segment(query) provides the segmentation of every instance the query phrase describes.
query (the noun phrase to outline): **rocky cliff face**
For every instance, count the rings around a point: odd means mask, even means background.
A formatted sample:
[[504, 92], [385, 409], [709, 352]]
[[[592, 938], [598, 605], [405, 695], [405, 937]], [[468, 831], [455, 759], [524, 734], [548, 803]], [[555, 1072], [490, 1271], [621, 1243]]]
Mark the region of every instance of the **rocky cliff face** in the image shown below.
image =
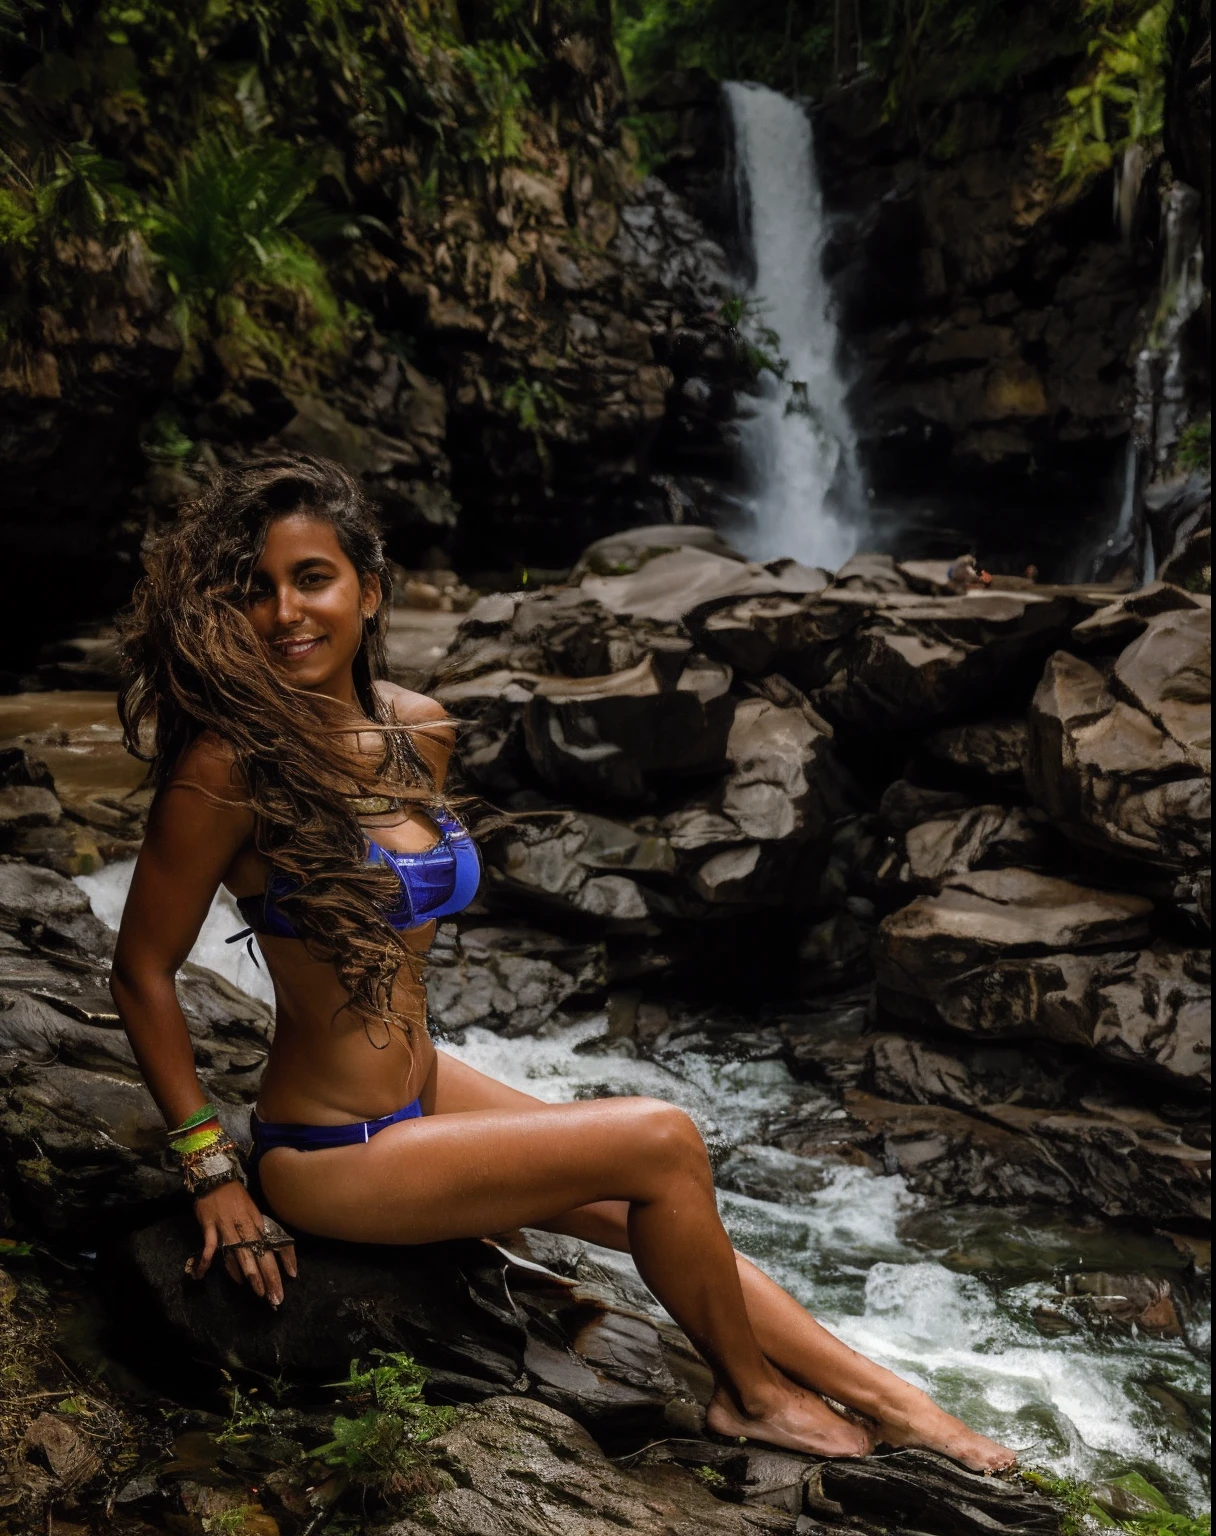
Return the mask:
[[[624, 98], [603, 7], [544, 6], [522, 65], [500, 43], [425, 31], [441, 21], [392, 6], [373, 21], [375, 55], [360, 62], [363, 112], [353, 112], [343, 59], [299, 17], [276, 55], [237, 15], [210, 18], [185, 45], [154, 31], [152, 10], [117, 40], [82, 23], [58, 39], [60, 53], [28, 49], [9, 103], [18, 120], [90, 137], [145, 201], [136, 215], [129, 187], [95, 227], [59, 223], [5, 244], [10, 289], [0, 347], [4, 538], [18, 562], [12, 645], [30, 644], [74, 615], [101, 618], [128, 592], [147, 521], [167, 514], [209, 464], [284, 444], [334, 455], [356, 470], [385, 510], [393, 553], [407, 563], [454, 557], [477, 568], [567, 567], [590, 537], [641, 521], [681, 520], [699, 500], [695, 482], [722, 453], [714, 423], [723, 389], [748, 376], [747, 362], [714, 311], [724, 258], [668, 187], [639, 176], [632, 140], [618, 128]], [[260, 133], [309, 165], [310, 139], [325, 146], [317, 193], [345, 233], [316, 236], [333, 298], [343, 316], [340, 343], [320, 343], [310, 297], [268, 294], [257, 273], [236, 278], [183, 328], [176, 258], [159, 259], [156, 213], [183, 164], [197, 177], [204, 149], [219, 159], [214, 220], [187, 204], [184, 213], [204, 225], [228, 218], [226, 181]], [[124, 114], [112, 73], [121, 66], [141, 106]], [[496, 87], [516, 93], [490, 110], [479, 92], [492, 65]], [[47, 57], [60, 60], [67, 82], [48, 80]], [[46, 602], [46, 571], [55, 570], [57, 604]], [[194, 59], [176, 96], [171, 71]], [[217, 153], [212, 120], [229, 136]], [[474, 138], [495, 128], [509, 143]], [[685, 387], [709, 374], [714, 388]]]

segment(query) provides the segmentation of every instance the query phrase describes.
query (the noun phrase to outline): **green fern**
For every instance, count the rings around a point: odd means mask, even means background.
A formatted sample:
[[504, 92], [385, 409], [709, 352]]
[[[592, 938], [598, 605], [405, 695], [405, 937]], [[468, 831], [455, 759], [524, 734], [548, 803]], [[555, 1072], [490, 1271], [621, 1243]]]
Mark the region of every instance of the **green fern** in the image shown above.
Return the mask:
[[346, 1397], [371, 1404], [358, 1418], [339, 1416], [334, 1419], [331, 1440], [313, 1450], [313, 1455], [364, 1488], [382, 1496], [434, 1491], [447, 1482], [428, 1457], [426, 1443], [456, 1422], [456, 1410], [428, 1405], [422, 1395], [428, 1373], [406, 1354], [375, 1351], [379, 1363], [364, 1367], [353, 1360], [346, 1380], [334, 1384]]
[[499, 166], [520, 156], [524, 142], [522, 113], [530, 102], [530, 93], [524, 74], [534, 61], [524, 49], [514, 42], [484, 42], [457, 48], [456, 54], [470, 81], [479, 110], [474, 121], [461, 131], [460, 140], [470, 157], [488, 165]]
[[145, 222], [151, 248], [175, 297], [172, 316], [188, 347], [201, 332], [230, 332], [264, 351], [271, 341], [249, 317], [247, 299], [257, 294], [295, 301], [302, 307], [305, 333], [317, 344], [338, 339], [342, 315], [320, 258], [297, 229], [312, 214], [306, 203], [317, 177], [313, 162], [292, 146], [271, 139], [239, 144], [226, 132], [218, 131], [201, 138], [183, 160], [161, 199], [150, 205]]
[[[1064, 182], [1079, 183], [1111, 167], [1116, 156], [1132, 145], [1149, 143], [1161, 135], [1164, 117], [1169, 24], [1173, 0], [1159, 0], [1142, 11], [1130, 25], [1120, 31], [1104, 25], [1088, 46], [1091, 62], [1086, 80], [1066, 93], [1067, 108], [1055, 122], [1049, 151]], [[1085, 0], [1085, 13], [1091, 20], [1112, 15], [1111, 0]]]

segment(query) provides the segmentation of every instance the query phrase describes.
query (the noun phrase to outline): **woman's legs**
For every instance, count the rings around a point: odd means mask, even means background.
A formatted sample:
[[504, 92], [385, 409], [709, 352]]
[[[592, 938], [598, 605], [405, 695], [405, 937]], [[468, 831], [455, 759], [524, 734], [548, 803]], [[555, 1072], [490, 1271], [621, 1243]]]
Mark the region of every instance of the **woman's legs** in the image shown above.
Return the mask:
[[626, 1239], [644, 1280], [708, 1360], [720, 1385], [710, 1412], [710, 1427], [820, 1454], [856, 1455], [868, 1449], [869, 1436], [835, 1414], [816, 1396], [785, 1379], [763, 1356], [748, 1320], [735, 1256], [718, 1216], [708, 1161], [699, 1133], [684, 1113], [657, 1100], [619, 1099], [568, 1105], [542, 1105], [524, 1096], [524, 1108], [441, 1111], [385, 1129], [367, 1143], [313, 1153], [274, 1148], [260, 1161], [261, 1180], [275, 1211], [288, 1223], [321, 1235], [357, 1242], [430, 1242], [549, 1223], [577, 1207], [619, 1200], [627, 1204]]
[[[926, 1394], [852, 1349], [827, 1331], [793, 1298], [745, 1256], [734, 1255], [748, 1318], [759, 1347], [770, 1362], [793, 1380], [865, 1414], [878, 1424], [880, 1438], [888, 1444], [924, 1446], [944, 1452], [981, 1471], [1012, 1465], [1012, 1454], [939, 1408]], [[515, 1107], [539, 1102], [440, 1052], [432, 1084], [430, 1113], [491, 1107]], [[631, 1251], [625, 1203], [618, 1201], [603, 1201], [563, 1213], [541, 1226], [626, 1252]]]

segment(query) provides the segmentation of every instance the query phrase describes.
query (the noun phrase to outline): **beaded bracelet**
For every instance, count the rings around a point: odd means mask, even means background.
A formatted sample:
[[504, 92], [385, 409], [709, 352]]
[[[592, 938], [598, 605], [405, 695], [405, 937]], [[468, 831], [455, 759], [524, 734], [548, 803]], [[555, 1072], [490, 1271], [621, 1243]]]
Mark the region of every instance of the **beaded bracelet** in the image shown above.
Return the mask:
[[231, 1182], [244, 1182], [238, 1150], [223, 1128], [214, 1106], [208, 1103], [189, 1116], [177, 1127], [167, 1133], [170, 1148], [179, 1159], [187, 1192], [196, 1198]]

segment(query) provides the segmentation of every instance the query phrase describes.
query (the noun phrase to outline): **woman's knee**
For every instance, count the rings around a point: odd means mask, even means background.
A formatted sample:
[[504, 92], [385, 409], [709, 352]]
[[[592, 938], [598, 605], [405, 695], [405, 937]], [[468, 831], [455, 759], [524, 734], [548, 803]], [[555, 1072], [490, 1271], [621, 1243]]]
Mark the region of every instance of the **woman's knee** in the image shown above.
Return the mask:
[[670, 1172], [678, 1170], [709, 1174], [708, 1154], [702, 1137], [694, 1121], [685, 1111], [664, 1101], [655, 1099], [636, 1099], [634, 1118], [639, 1147], [657, 1168]]

